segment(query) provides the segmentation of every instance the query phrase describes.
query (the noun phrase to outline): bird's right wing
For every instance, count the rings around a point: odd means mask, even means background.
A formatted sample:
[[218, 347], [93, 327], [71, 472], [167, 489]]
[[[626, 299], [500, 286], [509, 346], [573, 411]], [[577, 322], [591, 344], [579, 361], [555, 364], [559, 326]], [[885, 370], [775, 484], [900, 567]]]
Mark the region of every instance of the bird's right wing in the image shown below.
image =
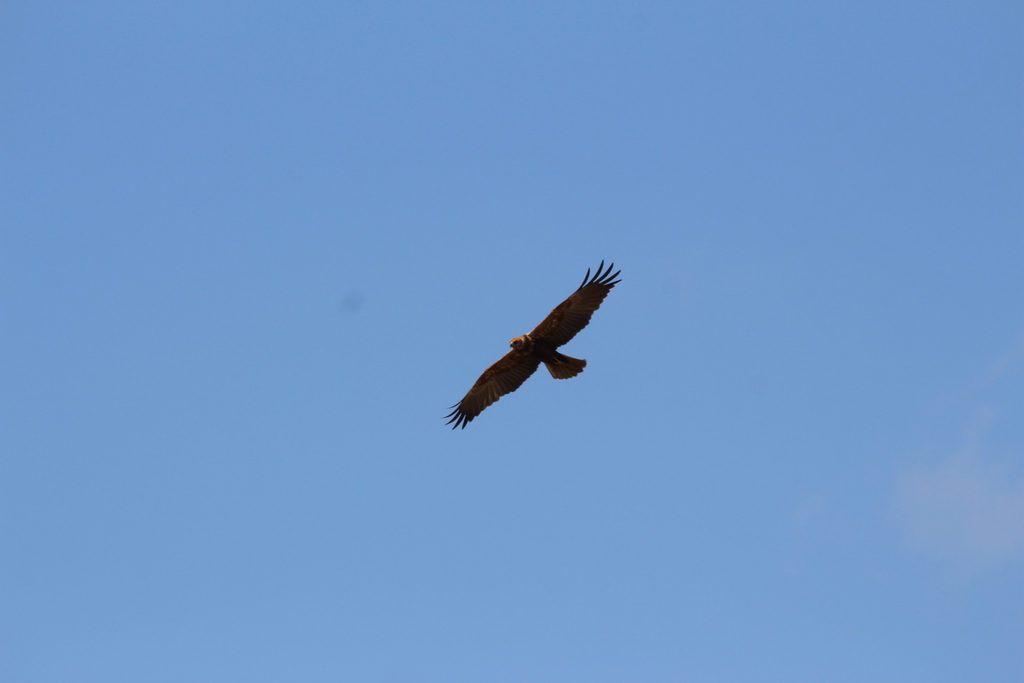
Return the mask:
[[461, 401], [453, 406], [454, 410], [444, 417], [449, 418], [447, 424], [455, 423], [452, 428], [463, 428], [486, 408], [503, 396], [518, 389], [539, 367], [539, 359], [513, 349], [487, 369], [480, 377]]

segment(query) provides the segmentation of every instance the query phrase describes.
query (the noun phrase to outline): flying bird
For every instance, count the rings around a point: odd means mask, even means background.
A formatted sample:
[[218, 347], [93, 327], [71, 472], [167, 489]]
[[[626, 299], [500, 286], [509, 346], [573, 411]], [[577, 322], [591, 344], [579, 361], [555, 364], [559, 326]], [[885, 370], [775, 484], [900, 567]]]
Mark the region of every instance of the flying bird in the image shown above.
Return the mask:
[[580, 287], [564, 301], [553, 309], [541, 323], [528, 334], [513, 338], [510, 342], [511, 350], [484, 372], [464, 397], [445, 418], [455, 427], [463, 428], [486, 408], [505, 395], [518, 389], [538, 368], [542, 361], [554, 379], [568, 379], [581, 373], [586, 365], [586, 360], [573, 358], [559, 353], [556, 349], [568, 342], [586, 326], [609, 292], [620, 280], [615, 279], [621, 271], [611, 273], [614, 263], [605, 270], [603, 260], [593, 278], [589, 269]]

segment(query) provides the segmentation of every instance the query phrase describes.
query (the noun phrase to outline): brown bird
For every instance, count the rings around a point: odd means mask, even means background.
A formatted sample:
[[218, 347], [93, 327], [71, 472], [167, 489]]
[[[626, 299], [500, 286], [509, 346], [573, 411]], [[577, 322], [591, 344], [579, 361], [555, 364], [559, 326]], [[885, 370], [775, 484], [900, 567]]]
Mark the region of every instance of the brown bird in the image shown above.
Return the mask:
[[556, 349], [568, 342], [589, 323], [593, 312], [597, 310], [609, 292], [620, 280], [615, 279], [621, 271], [611, 274], [613, 263], [602, 274], [603, 261], [592, 279], [589, 268], [580, 287], [557, 307], [529, 334], [513, 338], [510, 342], [511, 350], [483, 373], [465, 396], [446, 417], [453, 428], [464, 427], [499, 398], [518, 389], [537, 369], [542, 361], [554, 379], [566, 379], [578, 375], [586, 367], [586, 360], [573, 358], [559, 353]]

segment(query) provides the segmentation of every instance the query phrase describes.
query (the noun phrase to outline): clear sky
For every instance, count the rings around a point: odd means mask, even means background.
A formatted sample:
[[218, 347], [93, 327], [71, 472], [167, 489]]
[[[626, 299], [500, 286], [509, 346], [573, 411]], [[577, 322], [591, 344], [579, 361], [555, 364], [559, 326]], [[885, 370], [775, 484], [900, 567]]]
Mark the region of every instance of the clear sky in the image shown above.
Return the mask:
[[[519, 3], [164, 2], [4, 3], [0, 29], [0, 679], [11, 682], [262, 681], [893, 681], [1024, 681], [1024, 6], [1019, 2], [541, 2]], [[458, 432], [441, 419], [513, 337], [529, 331], [603, 259], [622, 269], [622, 281], [565, 352], [589, 361], [580, 377], [558, 382], [542, 371]]]

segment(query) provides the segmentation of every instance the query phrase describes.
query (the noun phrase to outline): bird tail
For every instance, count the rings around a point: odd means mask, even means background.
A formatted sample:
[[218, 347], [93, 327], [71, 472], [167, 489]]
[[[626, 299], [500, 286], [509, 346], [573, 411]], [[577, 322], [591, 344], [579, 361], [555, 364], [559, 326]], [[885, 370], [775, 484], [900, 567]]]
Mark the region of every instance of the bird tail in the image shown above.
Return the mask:
[[553, 378], [558, 379], [566, 379], [574, 377], [583, 371], [587, 362], [585, 359], [576, 359], [556, 352], [554, 361], [544, 363]]

